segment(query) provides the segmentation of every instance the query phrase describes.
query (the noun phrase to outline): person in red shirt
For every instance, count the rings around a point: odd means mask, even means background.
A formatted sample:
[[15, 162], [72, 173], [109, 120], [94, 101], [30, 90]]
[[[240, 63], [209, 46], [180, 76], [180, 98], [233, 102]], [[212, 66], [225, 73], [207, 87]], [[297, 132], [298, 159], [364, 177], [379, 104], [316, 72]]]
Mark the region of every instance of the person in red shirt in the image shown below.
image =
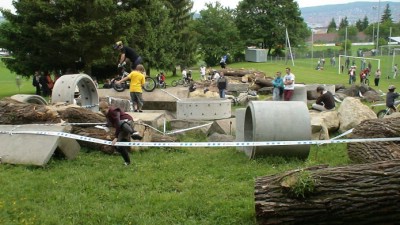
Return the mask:
[[[115, 137], [112, 142], [112, 145], [115, 145], [116, 142], [129, 142], [131, 138], [135, 140], [141, 140], [142, 136], [136, 131], [132, 128], [132, 124], [133, 118], [129, 114], [125, 113], [122, 109], [111, 106], [105, 101], [101, 101], [99, 104], [99, 108], [102, 114], [106, 116], [107, 122], [107, 126], [114, 127], [115, 129]], [[131, 161], [129, 155], [129, 147], [125, 146], [117, 146], [116, 149], [121, 155], [125, 161], [125, 165], [129, 165]]]

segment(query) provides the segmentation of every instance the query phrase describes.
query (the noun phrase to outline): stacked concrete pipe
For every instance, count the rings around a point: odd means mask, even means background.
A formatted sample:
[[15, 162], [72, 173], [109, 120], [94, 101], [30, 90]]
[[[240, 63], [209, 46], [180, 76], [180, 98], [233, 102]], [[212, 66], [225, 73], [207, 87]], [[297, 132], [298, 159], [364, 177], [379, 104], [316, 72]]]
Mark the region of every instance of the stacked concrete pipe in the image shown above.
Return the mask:
[[[311, 140], [311, 128], [309, 111], [306, 104], [301, 101], [250, 101], [246, 109], [243, 129], [244, 140], [245, 142], [280, 141], [290, 141]], [[252, 146], [244, 147], [245, 153], [251, 158], [268, 155], [273, 156], [296, 157], [304, 159], [308, 157], [310, 149], [310, 145], [299, 145], [275, 146]]]
[[60, 102], [64, 102], [68, 104], [74, 104], [74, 98], [76, 87], [78, 87], [81, 98], [80, 97], [81, 106], [89, 109], [94, 112], [98, 112], [99, 110], [98, 106], [99, 100], [97, 89], [91, 77], [85, 74], [72, 74], [70, 75], [64, 75], [59, 78], [56, 82], [53, 88], [52, 95], [52, 102], [55, 103]]

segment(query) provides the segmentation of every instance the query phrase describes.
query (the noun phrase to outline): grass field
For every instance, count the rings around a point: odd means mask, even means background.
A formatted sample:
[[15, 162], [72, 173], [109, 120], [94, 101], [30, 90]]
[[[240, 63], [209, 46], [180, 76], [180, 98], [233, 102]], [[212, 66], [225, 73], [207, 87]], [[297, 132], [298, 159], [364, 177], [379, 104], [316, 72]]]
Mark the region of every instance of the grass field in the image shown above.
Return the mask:
[[[130, 154], [134, 163], [129, 167], [124, 167], [120, 156], [103, 154], [93, 149], [82, 149], [78, 157], [70, 161], [52, 158], [46, 167], [0, 164], [0, 224], [14, 225], [21, 224], [182, 224], [256, 224], [254, 204], [254, 182], [257, 177], [278, 173], [289, 170], [322, 164], [333, 166], [350, 164], [344, 143], [336, 145], [312, 146], [308, 159], [304, 161], [291, 158], [272, 157], [250, 160], [242, 153], [233, 148], [150, 148]], [[337, 69], [328, 67], [322, 71], [314, 70], [315, 64], [309, 60], [295, 60], [295, 67], [284, 62], [250, 63], [239, 63], [228, 66], [232, 68], [258, 69], [271, 76], [277, 71], [283, 71], [289, 65], [296, 76], [296, 82], [301, 83], [347, 84], [347, 75], [337, 75]], [[12, 74], [0, 63], [0, 98], [20, 93], [31, 94], [35, 92], [30, 80], [23, 80], [21, 90], [17, 88], [14, 74]], [[181, 137], [185, 141], [205, 141], [205, 136], [197, 133], [191, 133]], [[384, 92], [390, 83], [399, 86], [398, 81], [382, 79], [380, 87]], [[383, 65], [389, 65], [391, 60], [385, 59]], [[195, 78], [199, 76], [198, 71], [194, 71]]]

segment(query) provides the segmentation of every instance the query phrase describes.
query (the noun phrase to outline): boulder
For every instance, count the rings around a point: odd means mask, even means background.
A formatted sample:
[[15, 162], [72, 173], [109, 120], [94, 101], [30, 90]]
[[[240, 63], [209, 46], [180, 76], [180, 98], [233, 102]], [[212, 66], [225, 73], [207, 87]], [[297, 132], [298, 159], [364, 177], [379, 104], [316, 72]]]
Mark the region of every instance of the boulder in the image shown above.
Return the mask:
[[337, 111], [329, 111], [321, 112], [313, 110], [311, 110], [310, 113], [311, 124], [312, 138], [314, 140], [321, 140], [325, 139], [326, 140], [330, 139], [330, 137], [329, 133], [335, 132], [339, 129], [340, 123], [338, 113]]
[[343, 100], [338, 110], [340, 124], [339, 131], [344, 132], [355, 127], [363, 121], [369, 119], [373, 119], [377, 118], [377, 116], [374, 111], [367, 106], [363, 104], [362, 104], [360, 100], [352, 97], [348, 97]]

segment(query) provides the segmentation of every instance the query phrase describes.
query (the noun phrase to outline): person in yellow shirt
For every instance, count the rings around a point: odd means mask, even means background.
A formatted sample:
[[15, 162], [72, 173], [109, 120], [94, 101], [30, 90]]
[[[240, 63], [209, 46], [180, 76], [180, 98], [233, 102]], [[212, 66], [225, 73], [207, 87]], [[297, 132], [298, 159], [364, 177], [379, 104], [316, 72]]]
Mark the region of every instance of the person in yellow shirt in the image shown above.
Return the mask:
[[142, 95], [142, 88], [145, 83], [145, 78], [144, 73], [145, 69], [143, 65], [139, 63], [136, 67], [128, 76], [116, 82], [118, 84], [127, 80], [130, 79], [130, 96], [132, 101], [133, 107], [135, 112], [143, 112], [142, 109], [144, 102]]

